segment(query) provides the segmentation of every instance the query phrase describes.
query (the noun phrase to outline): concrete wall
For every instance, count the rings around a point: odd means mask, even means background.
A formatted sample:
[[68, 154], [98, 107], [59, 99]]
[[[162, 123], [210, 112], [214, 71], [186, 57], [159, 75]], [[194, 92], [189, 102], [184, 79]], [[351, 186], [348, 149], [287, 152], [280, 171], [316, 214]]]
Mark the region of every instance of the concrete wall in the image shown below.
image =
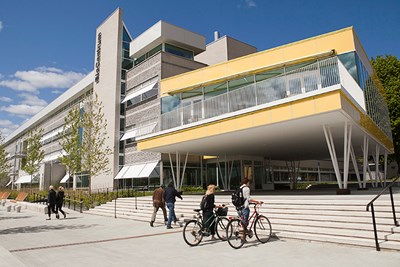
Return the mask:
[[92, 189], [105, 188], [113, 186], [113, 179], [117, 174], [119, 170], [118, 166], [119, 140], [119, 105], [120, 101], [121, 71], [122, 29], [123, 31], [122, 13], [122, 9], [118, 9], [97, 28], [96, 33], [95, 53], [94, 58], [95, 79], [93, 93], [97, 94], [104, 107], [103, 111], [105, 116], [104, 117], [107, 121], [107, 125], [106, 130], [109, 138], [106, 142], [107, 146], [112, 149], [112, 154], [108, 157], [110, 162], [109, 166], [111, 170], [110, 174], [101, 174], [96, 177], [92, 177]]

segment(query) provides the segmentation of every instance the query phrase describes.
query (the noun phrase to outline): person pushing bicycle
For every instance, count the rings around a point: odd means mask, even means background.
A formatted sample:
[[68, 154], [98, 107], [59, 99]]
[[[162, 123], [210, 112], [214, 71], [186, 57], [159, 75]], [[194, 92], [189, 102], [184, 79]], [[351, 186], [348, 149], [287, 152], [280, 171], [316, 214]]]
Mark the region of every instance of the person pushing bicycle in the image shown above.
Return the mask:
[[[239, 215], [242, 219], [242, 223], [245, 228], [244, 230], [247, 230], [247, 228], [250, 212], [249, 203], [261, 204], [263, 203], [262, 201], [258, 201], [250, 198], [250, 189], [249, 187], [251, 183], [251, 179], [245, 178], [241, 181], [241, 185], [240, 187], [242, 191], [244, 200], [244, 204], [242, 209], [238, 209], [238, 213]], [[243, 230], [242, 239], [245, 240], [245, 234]]]

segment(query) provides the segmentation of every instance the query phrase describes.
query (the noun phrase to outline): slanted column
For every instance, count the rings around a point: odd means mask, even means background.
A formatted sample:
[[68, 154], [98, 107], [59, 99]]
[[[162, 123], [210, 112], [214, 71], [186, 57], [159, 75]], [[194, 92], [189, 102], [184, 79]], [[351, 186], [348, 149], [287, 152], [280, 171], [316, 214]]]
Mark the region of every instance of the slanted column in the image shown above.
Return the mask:
[[351, 146], [351, 152], [350, 150], [351, 155], [351, 159], [353, 163], [353, 165], [356, 175], [359, 187], [360, 188], [362, 188], [362, 185], [359, 171], [358, 166], [356, 159], [356, 158], [353, 146]]
[[344, 184], [343, 185], [343, 189], [347, 189], [348, 185], [348, 181], [349, 165], [350, 159], [351, 141], [352, 129], [352, 125], [349, 125], [346, 121], [344, 131], [344, 157], [343, 155], [344, 160], [343, 164], [344, 164], [343, 168], [344, 174], [343, 180]]
[[187, 161], [188, 157], [188, 153], [186, 153], [185, 161], [184, 162], [183, 170], [181, 173], [181, 156], [179, 152], [176, 152], [176, 167], [174, 171], [174, 166], [172, 162], [172, 160], [171, 153], [168, 153], [169, 157], [171, 170], [174, 184], [177, 190], [181, 189], [183, 185], [183, 180], [186, 169]]
[[323, 128], [327, 144], [331, 158], [335, 173], [339, 189], [343, 189], [342, 181], [340, 171], [338, 162], [337, 158], [334, 144], [332, 134], [330, 128], [323, 125]]
[[364, 135], [363, 149], [363, 188], [366, 188], [367, 177], [368, 165], [368, 159], [369, 141], [367, 135]]

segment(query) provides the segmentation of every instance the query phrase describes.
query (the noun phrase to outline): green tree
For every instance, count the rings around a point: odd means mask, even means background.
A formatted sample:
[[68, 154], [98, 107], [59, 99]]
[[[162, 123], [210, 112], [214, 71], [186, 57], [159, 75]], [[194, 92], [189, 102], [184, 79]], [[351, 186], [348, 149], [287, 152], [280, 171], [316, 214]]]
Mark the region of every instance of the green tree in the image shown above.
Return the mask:
[[107, 121], [104, 117], [102, 102], [98, 99], [97, 93], [88, 97], [84, 104], [84, 109], [82, 121], [82, 125], [83, 133], [81, 154], [82, 160], [82, 170], [88, 173], [89, 179], [89, 191], [91, 191], [91, 178], [101, 174], [110, 172], [109, 160], [108, 156], [111, 155], [112, 151], [107, 145], [106, 143], [109, 138], [106, 128], [107, 128]]
[[76, 177], [73, 176], [81, 171], [81, 143], [80, 132], [82, 122], [81, 121], [82, 116], [79, 107], [74, 107], [69, 111], [67, 116], [64, 119], [63, 133], [62, 137], [59, 142], [61, 146], [66, 153], [66, 155], [59, 157], [60, 163], [65, 166], [69, 177]]
[[[400, 62], [396, 56], [387, 55], [385, 56], [378, 56], [376, 59], [372, 58], [372, 64], [375, 71], [384, 88], [385, 92], [386, 100], [389, 112], [392, 133], [395, 153], [392, 157], [397, 163], [399, 167], [400, 167], [400, 101]], [[399, 169], [400, 174], [400, 168]]]
[[43, 129], [39, 129], [35, 129], [28, 132], [28, 137], [26, 141], [27, 142], [26, 151], [25, 162], [22, 168], [25, 172], [31, 175], [31, 185], [32, 183], [33, 174], [37, 173], [39, 170], [42, 162], [44, 158], [44, 152], [42, 148], [41, 138], [42, 138]]
[[4, 142], [4, 138], [1, 132], [0, 133], [0, 188], [5, 186], [8, 182], [9, 178], [9, 174], [11, 169], [11, 165], [8, 160], [7, 155], [7, 151], [6, 153]]

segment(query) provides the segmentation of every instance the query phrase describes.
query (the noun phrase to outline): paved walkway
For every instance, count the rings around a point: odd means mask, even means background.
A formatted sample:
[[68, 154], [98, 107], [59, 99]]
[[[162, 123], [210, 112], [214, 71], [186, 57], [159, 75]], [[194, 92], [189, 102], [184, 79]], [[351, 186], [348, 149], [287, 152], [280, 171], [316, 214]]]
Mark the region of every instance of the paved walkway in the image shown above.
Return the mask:
[[45, 220], [47, 215], [24, 209], [19, 213], [6, 211], [4, 206], [0, 206], [0, 266], [53, 266], [61, 264], [61, 266], [189, 266], [292, 266], [300, 267], [325, 266], [400, 266], [400, 253], [390, 252], [376, 252], [375, 250], [334, 245], [289, 240], [285, 241], [275, 239], [263, 245], [251, 239], [243, 248], [236, 250], [232, 249], [226, 242], [213, 241], [206, 237], [198, 247], [188, 247], [182, 237], [182, 228], [177, 227], [168, 231], [163, 225], [151, 228], [148, 223], [119, 219], [108, 218], [68, 211], [67, 219], [58, 220], [53, 217], [50, 221]]

